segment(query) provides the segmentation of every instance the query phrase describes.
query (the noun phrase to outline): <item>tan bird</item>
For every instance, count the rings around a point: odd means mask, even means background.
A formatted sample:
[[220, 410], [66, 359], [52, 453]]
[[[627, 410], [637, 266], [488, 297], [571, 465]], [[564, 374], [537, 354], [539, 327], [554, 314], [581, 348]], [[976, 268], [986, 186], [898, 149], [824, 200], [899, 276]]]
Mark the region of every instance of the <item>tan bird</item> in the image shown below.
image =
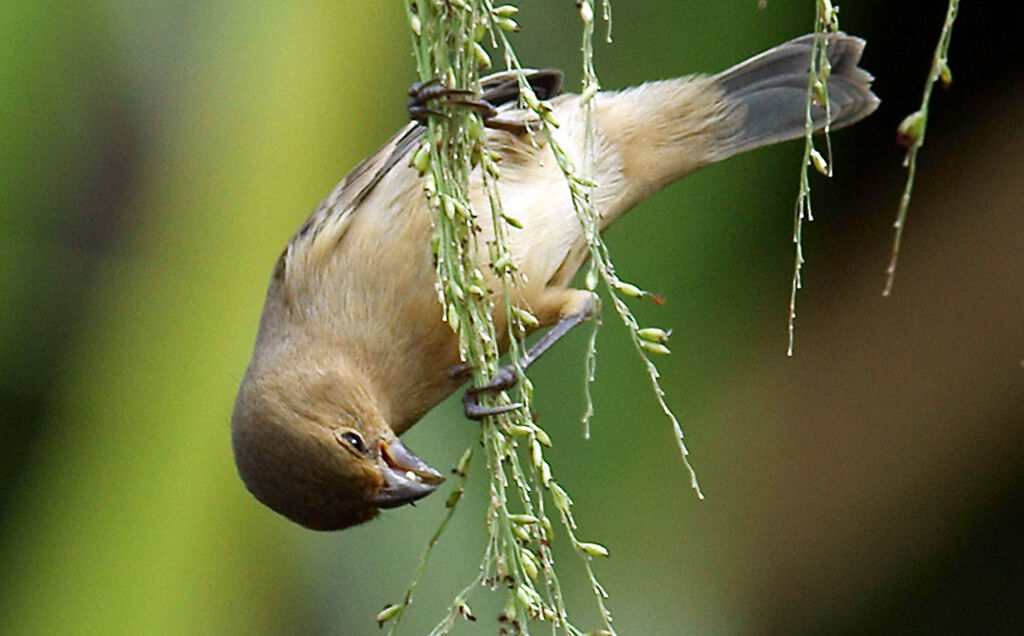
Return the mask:
[[[375, 517], [381, 509], [409, 503], [432, 492], [444, 478], [401, 444], [398, 437], [465, 381], [448, 373], [460, 364], [456, 338], [442, 316], [435, 288], [431, 222], [423, 191], [423, 178], [409, 161], [424, 132], [416, 120], [355, 168], [312, 214], [286, 247], [273, 272], [253, 354], [231, 417], [233, 450], [241, 478], [256, 499], [297, 523], [315, 530], [343, 529]], [[657, 190], [699, 168], [741, 152], [803, 135], [812, 36], [804, 36], [769, 50], [719, 74], [652, 82], [622, 91], [598, 93], [594, 99], [597, 198], [603, 228]], [[508, 244], [525, 279], [521, 300], [550, 330], [536, 354], [592, 312], [592, 294], [567, 287], [587, 257], [583, 232], [572, 206], [567, 186], [548, 146], [516, 126], [499, 124], [531, 117], [517, 108], [517, 89], [506, 73], [483, 80], [480, 98], [494, 108], [486, 143], [500, 155], [500, 191], [506, 214], [520, 220], [523, 230], [509, 229]], [[871, 76], [857, 66], [865, 42], [838, 32], [827, 37], [831, 71], [828, 88], [833, 130], [854, 123], [874, 111], [879, 102], [870, 90]], [[533, 71], [529, 80], [541, 99], [550, 99], [559, 143], [574, 156], [583, 156], [584, 123], [578, 94], [557, 94], [561, 76], [555, 71]], [[475, 206], [482, 228], [490, 228], [489, 208], [475, 176]], [[814, 107], [818, 128], [824, 125], [824, 110]], [[505, 316], [494, 315], [501, 334]]]

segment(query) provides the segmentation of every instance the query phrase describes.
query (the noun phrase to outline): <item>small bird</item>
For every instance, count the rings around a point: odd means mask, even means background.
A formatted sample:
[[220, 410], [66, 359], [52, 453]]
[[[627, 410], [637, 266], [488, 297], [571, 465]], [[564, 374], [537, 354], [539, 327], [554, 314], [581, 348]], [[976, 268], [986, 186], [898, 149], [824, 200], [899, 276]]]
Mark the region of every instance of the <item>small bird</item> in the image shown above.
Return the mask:
[[[232, 417], [232, 444], [238, 471], [247, 488], [259, 501], [298, 524], [314, 530], [340, 530], [372, 519], [383, 509], [410, 503], [432, 492], [444, 478], [402, 444], [398, 437], [465, 382], [466, 374], [451, 373], [460, 366], [456, 336], [445, 321], [436, 295], [431, 222], [423, 190], [424, 178], [409, 162], [423, 135], [426, 101], [445, 92], [427, 88], [409, 106], [414, 120], [345, 178], [314, 211], [289, 242], [273, 270], [253, 354], [239, 391]], [[596, 199], [602, 230], [649, 195], [699, 168], [742, 152], [804, 135], [812, 35], [779, 45], [718, 74], [651, 82], [621, 91], [599, 92], [593, 99]], [[526, 355], [531, 359], [594, 311], [593, 293], [568, 287], [588, 256], [583, 229], [574, 211], [565, 179], [543, 138], [527, 131], [531, 113], [518, 106], [518, 85], [508, 72], [482, 79], [477, 105], [483, 105], [488, 147], [500, 157], [499, 189], [506, 214], [519, 220], [524, 229], [509, 228], [507, 244], [523, 277], [520, 302], [551, 330]], [[827, 35], [829, 113], [832, 130], [852, 124], [874, 112], [879, 102], [871, 90], [872, 76], [858, 66], [865, 41], [840, 32]], [[556, 122], [555, 138], [572, 156], [582, 156], [585, 136], [580, 96], [559, 93], [561, 75], [556, 71], [531, 71], [527, 78], [540, 99], [547, 99]], [[471, 185], [482, 232], [480, 246], [489, 238], [490, 210], [477, 173]], [[814, 105], [815, 127], [825, 126], [825, 110]], [[500, 334], [507, 318], [497, 310], [494, 318]], [[468, 414], [483, 415], [467, 400]], [[502, 289], [492, 276], [490, 289]], [[485, 248], [479, 262], [488, 262]]]

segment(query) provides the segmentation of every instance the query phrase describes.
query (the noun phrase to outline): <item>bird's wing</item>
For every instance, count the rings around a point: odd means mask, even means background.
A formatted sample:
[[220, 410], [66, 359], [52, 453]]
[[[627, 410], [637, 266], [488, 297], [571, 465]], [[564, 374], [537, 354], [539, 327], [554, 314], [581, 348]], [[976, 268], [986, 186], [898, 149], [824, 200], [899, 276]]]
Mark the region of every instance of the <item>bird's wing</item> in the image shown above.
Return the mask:
[[279, 260], [275, 275], [286, 280], [294, 269], [307, 265], [315, 267], [334, 250], [344, 235], [353, 215], [379, 182], [418, 144], [424, 133], [424, 127], [412, 121], [372, 155], [360, 162], [316, 208], [292, 238]]
[[[285, 282], [290, 278], [289, 273], [304, 266], [316, 267], [333, 252], [343, 237], [353, 215], [381, 180], [418, 145], [426, 129], [417, 122], [411, 122], [371, 156], [359, 163], [319, 205], [295, 234], [280, 257], [274, 273], [274, 280]], [[520, 91], [517, 71], [505, 71], [482, 77], [480, 98], [496, 109], [506, 111], [516, 107]], [[524, 77], [539, 99], [546, 100], [558, 95], [561, 91], [562, 73], [553, 69], [538, 70], [524, 69]]]

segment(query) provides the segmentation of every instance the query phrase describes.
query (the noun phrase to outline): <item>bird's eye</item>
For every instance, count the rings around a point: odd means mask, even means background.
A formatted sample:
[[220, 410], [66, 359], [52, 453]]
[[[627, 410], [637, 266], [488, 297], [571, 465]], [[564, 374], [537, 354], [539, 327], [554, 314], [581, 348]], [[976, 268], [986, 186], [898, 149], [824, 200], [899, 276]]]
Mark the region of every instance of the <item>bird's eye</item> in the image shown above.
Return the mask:
[[364, 454], [367, 454], [367, 449], [362, 438], [355, 432], [348, 431], [343, 433], [340, 437], [357, 451]]

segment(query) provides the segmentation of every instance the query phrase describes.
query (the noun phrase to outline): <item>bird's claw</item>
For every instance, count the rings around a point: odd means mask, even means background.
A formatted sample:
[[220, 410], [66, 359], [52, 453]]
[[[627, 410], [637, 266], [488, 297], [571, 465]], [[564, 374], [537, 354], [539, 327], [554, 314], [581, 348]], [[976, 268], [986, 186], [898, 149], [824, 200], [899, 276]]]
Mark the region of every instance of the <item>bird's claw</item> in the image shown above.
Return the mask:
[[486, 417], [497, 415], [516, 410], [523, 407], [523, 403], [517, 402], [503, 405], [491, 406], [485, 406], [479, 403], [478, 398], [478, 394], [466, 392], [463, 397], [464, 411], [467, 418], [474, 420], [481, 420]]
[[463, 364], [459, 364], [452, 367], [445, 373], [450, 380], [457, 381], [464, 381], [469, 379], [471, 372], [475, 367], [472, 365], [464, 362]]
[[514, 366], [501, 366], [487, 384], [480, 386], [467, 389], [467, 393], [475, 395], [479, 394], [483, 392], [496, 393], [512, 388], [518, 382], [518, 375]]
[[516, 134], [524, 134], [530, 126], [524, 122], [500, 117], [495, 106], [471, 90], [451, 88], [441, 83], [439, 77], [426, 82], [417, 82], [411, 85], [408, 91], [410, 98], [407, 109], [412, 120], [425, 125], [429, 116], [446, 117], [446, 113], [441, 110], [441, 106], [452, 106], [469, 108], [479, 113], [486, 127], [502, 130]]
[[[463, 396], [464, 412], [467, 418], [477, 420], [490, 416], [509, 412], [523, 407], [523, 403], [517, 402], [503, 405], [491, 406], [485, 406], [480, 403], [479, 396], [484, 392], [495, 394], [513, 387], [518, 381], [517, 370], [512, 366], [504, 366], [499, 369], [487, 384], [467, 389]], [[461, 366], [452, 370], [461, 370]]]
[[427, 82], [417, 82], [411, 85], [408, 91], [410, 98], [407, 108], [411, 118], [421, 123], [425, 123], [429, 115], [446, 116], [439, 108], [430, 106], [431, 102], [437, 106], [462, 106], [478, 111], [486, 122], [496, 116], [497, 112], [491, 104], [479, 99], [475, 99], [475, 93], [471, 90], [451, 88], [441, 83], [440, 79], [435, 78]]

